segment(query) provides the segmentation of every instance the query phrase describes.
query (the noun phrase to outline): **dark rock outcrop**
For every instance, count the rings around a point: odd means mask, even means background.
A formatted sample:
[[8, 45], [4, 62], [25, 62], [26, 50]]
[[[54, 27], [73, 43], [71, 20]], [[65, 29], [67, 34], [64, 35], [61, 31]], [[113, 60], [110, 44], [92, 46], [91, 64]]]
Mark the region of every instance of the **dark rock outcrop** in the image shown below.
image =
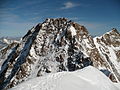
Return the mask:
[[[97, 46], [98, 41], [102, 42], [101, 41], [97, 39], [97, 43], [95, 38], [94, 41], [92, 37], [93, 36], [90, 36], [87, 30], [84, 26], [78, 24], [72, 21], [70, 21], [65, 18], [60, 18], [56, 19], [46, 19], [43, 23], [39, 24], [35, 27], [34, 27], [30, 30], [28, 32], [22, 39], [19, 44], [16, 45], [5, 60], [5, 61], [2, 65], [0, 73], [0, 89], [7, 89], [13, 87], [18, 84], [30, 78], [41, 76], [48, 73], [53, 73], [63, 71], [74, 71], [78, 69], [81, 69], [87, 66], [92, 65], [97, 68], [103, 68], [107, 69], [112, 72], [115, 78], [115, 79], [119, 80], [118, 75], [119, 75], [119, 71], [115, 67], [111, 68], [112, 62], [110, 62], [105, 58], [103, 57], [106, 55], [101, 55], [101, 53], [98, 47]], [[109, 40], [105, 39], [106, 40], [103, 40], [105, 44], [109, 45]], [[116, 55], [119, 55], [118, 51], [117, 53], [116, 51]], [[106, 38], [109, 38], [108, 34]], [[117, 44], [113, 43], [115, 44], [114, 46]]]

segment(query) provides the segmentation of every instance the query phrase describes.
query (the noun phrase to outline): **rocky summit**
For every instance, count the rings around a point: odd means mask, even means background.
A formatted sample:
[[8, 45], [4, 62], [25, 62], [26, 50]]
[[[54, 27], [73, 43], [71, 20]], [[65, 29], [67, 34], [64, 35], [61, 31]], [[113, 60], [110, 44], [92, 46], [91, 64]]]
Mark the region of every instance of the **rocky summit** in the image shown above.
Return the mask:
[[6, 89], [11, 88], [22, 82], [34, 77], [39, 77], [50, 73], [54, 73], [64, 71], [74, 71], [78, 69], [81, 69], [90, 65], [91, 65], [98, 69], [103, 71], [105, 70], [110, 72], [111, 73], [110, 78], [113, 82], [119, 82], [120, 80], [120, 34], [114, 27], [113, 30], [99, 37], [95, 37], [93, 38], [85, 27], [65, 18], [58, 18], [56, 19], [47, 19], [42, 23], [40, 23], [34, 27], [29, 30], [26, 35], [22, 37], [22, 39], [18, 42], [14, 42], [5, 47], [0, 50], [0, 59], [1, 57], [0, 63], [1, 67], [0, 74], [0, 89]]

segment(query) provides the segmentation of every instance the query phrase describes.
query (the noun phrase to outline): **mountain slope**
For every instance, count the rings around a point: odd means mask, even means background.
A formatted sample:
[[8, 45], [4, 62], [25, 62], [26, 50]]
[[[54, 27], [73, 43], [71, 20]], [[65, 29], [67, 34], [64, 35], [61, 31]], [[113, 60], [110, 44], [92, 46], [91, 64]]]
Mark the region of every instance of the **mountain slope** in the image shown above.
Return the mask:
[[[77, 35], [76, 30], [73, 26], [74, 23], [64, 18], [61, 18], [57, 19], [48, 19], [44, 22], [41, 24], [39, 24], [35, 27], [34, 27], [30, 30], [28, 32], [23, 38], [21, 42], [15, 47], [3, 64], [1, 68], [0, 76], [0, 80], [1, 84], [0, 83], [0, 88], [5, 88], [7, 85], [7, 88], [10, 88], [23, 81], [29, 78], [33, 78], [34, 77], [43, 75], [47, 73], [53, 72], [66, 71], [74, 71], [74, 70], [82, 68], [89, 65], [92, 65], [92, 61], [78, 48], [80, 48], [77, 44], [76, 42], [79, 40], [79, 35]], [[84, 32], [80, 27], [85, 28], [82, 26], [76, 25], [78, 26], [78, 30], [80, 29], [84, 35], [85, 34], [87, 33], [86, 28]]]
[[[95, 89], [100, 90], [119, 90], [120, 88], [117, 88], [105, 75], [95, 68], [90, 66], [88, 67], [87, 67], [83, 69], [72, 72], [64, 72], [52, 74], [47, 75], [42, 77], [38, 77], [27, 81], [9, 90], [24, 90], [22, 89], [27, 90], [81, 90], [79, 89], [84, 90], [97, 90]], [[99, 81], [98, 79], [99, 77]]]
[[[119, 73], [120, 75], [118, 64], [119, 66], [119, 62], [117, 62], [114, 64], [110, 58], [109, 62], [104, 56], [99, 49], [100, 44], [96, 41], [96, 37], [94, 40], [92, 37], [84, 26], [82, 26], [65, 18], [60, 18], [56, 19], [47, 19], [42, 23], [40, 23], [36, 26], [30, 29], [20, 42], [16, 44], [7, 51], [10, 53], [7, 53], [8, 57], [7, 57], [2, 61], [4, 61], [1, 67], [0, 76], [0, 89], [9, 88], [11, 88], [24, 81], [35, 77], [43, 76], [50, 73], [55, 73], [63, 71], [74, 71], [78, 69], [81, 69], [87, 66], [92, 65], [97, 68], [100, 69], [104, 69], [108, 70], [113, 73], [114, 80], [118, 82], [119, 81]], [[120, 37], [118, 32], [118, 41]], [[107, 58], [111, 55], [107, 54]], [[119, 55], [117, 58], [118, 60], [119, 61]], [[119, 48], [118, 46], [117, 49]]]
[[117, 77], [116, 80], [117, 78], [119, 82], [120, 80], [120, 36], [119, 32], [115, 29], [111, 30], [113, 31], [107, 33], [100, 37], [95, 37], [94, 40], [96, 46], [99, 51], [100, 54], [108, 64], [110, 68], [110, 72], [111, 70], [115, 75]]

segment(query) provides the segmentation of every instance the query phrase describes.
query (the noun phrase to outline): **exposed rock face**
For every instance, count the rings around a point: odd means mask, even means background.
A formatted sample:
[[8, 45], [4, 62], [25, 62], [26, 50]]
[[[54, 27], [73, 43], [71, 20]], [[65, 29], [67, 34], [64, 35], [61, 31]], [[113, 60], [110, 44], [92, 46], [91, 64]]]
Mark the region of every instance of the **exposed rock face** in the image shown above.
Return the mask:
[[[72, 71], [85, 67], [89, 65], [92, 65], [92, 62], [88, 56], [86, 56], [79, 45], [83, 36], [87, 36], [88, 33], [84, 26], [81, 26], [70, 21], [64, 18], [61, 18], [57, 19], [48, 19], [44, 22], [42, 24], [38, 24], [34, 29], [34, 27], [30, 30], [28, 32], [23, 38], [23, 40], [16, 46], [14, 48], [8, 56], [8, 57], [3, 64], [1, 68], [0, 77], [1, 84], [1, 88], [5, 88], [7, 85], [7, 88], [10, 88], [23, 81], [29, 78], [30, 78], [43, 75], [47, 73], [53, 72], [66, 71]], [[78, 34], [79, 32], [82, 36], [82, 37]]]
[[[63, 71], [72, 71], [83, 68], [89, 65], [92, 65], [97, 68], [103, 68], [107, 69], [113, 73], [114, 73], [115, 79], [119, 80], [119, 76], [120, 72], [119, 68], [115, 66], [115, 65], [119, 65], [120, 52], [120, 49], [115, 51], [115, 53], [117, 60], [115, 59], [117, 63], [114, 65], [110, 58], [108, 61], [107, 58], [109, 58], [109, 54], [107, 54], [108, 56], [105, 56], [106, 53], [102, 54], [100, 50], [99, 49], [98, 44], [100, 47], [100, 43], [97, 40], [97, 38], [93, 39], [89, 34], [86, 28], [74, 22], [68, 20], [64, 18], [59, 18], [57, 19], [46, 19], [43, 23], [39, 24], [35, 27], [34, 27], [30, 30], [28, 32], [17, 45], [15, 45], [13, 49], [5, 60], [1, 67], [0, 76], [0, 87], [1, 89], [5, 88], [9, 88], [13, 87], [23, 81], [37, 76], [41, 76], [48, 73], [53, 73]], [[120, 38], [119, 33], [113, 33], [118, 36], [118, 43], [120, 44]], [[113, 46], [119, 47], [120, 45], [117, 45], [117, 40], [116, 42], [112, 42], [115, 44]], [[105, 42], [105, 38], [104, 43], [105, 44], [110, 42], [106, 41]], [[113, 34], [111, 34], [108, 38]], [[102, 39], [101, 41], [100, 41], [102, 44]]]
[[8, 56], [12, 49], [13, 48], [19, 43], [17, 42], [13, 42], [9, 44], [1, 49], [0, 50], [0, 67], [2, 65], [5, 60]]
[[96, 37], [94, 38], [95, 44], [100, 54], [103, 58], [108, 64], [109, 70], [115, 74], [114, 76], [116, 76], [117, 81], [120, 81], [120, 36], [119, 32], [115, 29], [111, 30], [113, 31], [107, 33], [100, 37]]

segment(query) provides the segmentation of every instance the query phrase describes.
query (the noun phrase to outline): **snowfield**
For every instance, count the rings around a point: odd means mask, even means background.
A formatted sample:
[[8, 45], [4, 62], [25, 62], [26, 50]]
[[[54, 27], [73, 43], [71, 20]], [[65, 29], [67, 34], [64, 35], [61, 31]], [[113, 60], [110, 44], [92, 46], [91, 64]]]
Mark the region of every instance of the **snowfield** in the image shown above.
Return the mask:
[[104, 74], [95, 68], [91, 66], [90, 66], [88, 67], [87, 67], [83, 69], [72, 72], [65, 72], [51, 73], [51, 74], [39, 77], [30, 79], [29, 80], [22, 83], [16, 86], [11, 89], [8, 90], [120, 90], [120, 86], [119, 84], [115, 84], [110, 81]]

